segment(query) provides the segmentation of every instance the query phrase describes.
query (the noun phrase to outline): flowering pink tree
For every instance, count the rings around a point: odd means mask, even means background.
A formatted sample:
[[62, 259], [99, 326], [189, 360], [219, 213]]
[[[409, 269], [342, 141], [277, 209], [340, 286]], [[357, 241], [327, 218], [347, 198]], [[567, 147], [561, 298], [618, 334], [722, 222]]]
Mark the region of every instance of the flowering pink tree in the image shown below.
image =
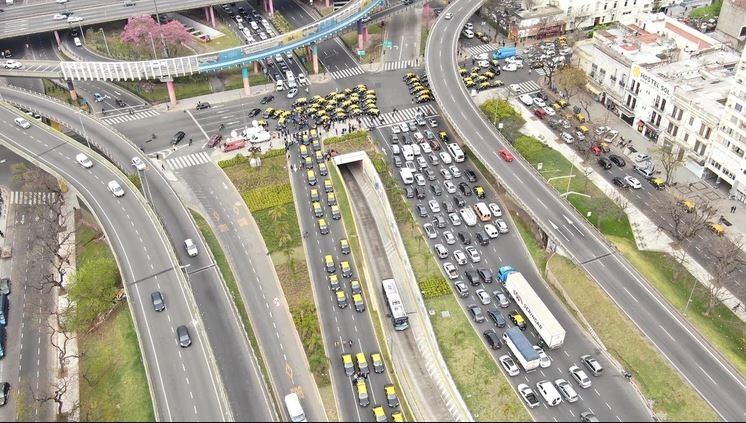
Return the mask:
[[192, 37], [181, 23], [174, 20], [160, 25], [149, 15], [142, 15], [144, 16], [130, 17], [121, 34], [121, 40], [126, 43], [134, 44], [142, 51], [148, 51], [152, 49], [151, 36], [156, 49], [160, 52], [164, 47], [169, 57], [176, 56], [183, 44], [187, 44], [192, 41]]

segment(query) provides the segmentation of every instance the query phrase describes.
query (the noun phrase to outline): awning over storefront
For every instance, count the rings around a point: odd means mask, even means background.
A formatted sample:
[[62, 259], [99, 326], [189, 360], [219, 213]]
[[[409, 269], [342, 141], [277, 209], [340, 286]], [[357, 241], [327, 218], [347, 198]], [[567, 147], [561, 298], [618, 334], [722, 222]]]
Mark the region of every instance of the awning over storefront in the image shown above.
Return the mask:
[[591, 83], [587, 83], [586, 85], [586, 89], [587, 89], [596, 96], [598, 96], [602, 91], [601, 89], [597, 88], [592, 84]]

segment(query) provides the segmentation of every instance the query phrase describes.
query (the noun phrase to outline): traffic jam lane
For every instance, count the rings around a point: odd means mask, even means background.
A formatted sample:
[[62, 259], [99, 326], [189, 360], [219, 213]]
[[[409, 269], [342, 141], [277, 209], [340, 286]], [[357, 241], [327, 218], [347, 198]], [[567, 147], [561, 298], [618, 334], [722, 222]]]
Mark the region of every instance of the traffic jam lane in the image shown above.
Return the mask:
[[[456, 265], [452, 258], [453, 250], [458, 249], [463, 251], [465, 246], [458, 241], [453, 246], [447, 259], [437, 261], [440, 267], [445, 262], [454, 263], [459, 271], [459, 280], [463, 281], [470, 289], [468, 297], [459, 297], [466, 316], [482, 338], [482, 332], [494, 325], [478, 325], [470, 318], [466, 305], [475, 304], [481, 307], [483, 312], [489, 307], [496, 307], [495, 298], [491, 294], [491, 303], [487, 306], [482, 305], [473, 288], [463, 277], [465, 271], [475, 272], [477, 268], [486, 268], [493, 270], [505, 264], [500, 253], [501, 248], [497, 243], [502, 241], [506, 245], [509, 238], [511, 243], [521, 242], [516, 231], [510, 230], [509, 234], [502, 234], [496, 239], [492, 239], [488, 246], [479, 247], [481, 259], [477, 264], [470, 261], [463, 265]], [[573, 360], [565, 349], [544, 351], [552, 358], [554, 370], [541, 368], [535, 372], [531, 372], [531, 376], [525, 372], [521, 372], [520, 378], [512, 378], [506, 375], [514, 387], [522, 381], [527, 382], [536, 392], [535, 385], [539, 380], [558, 378], [570, 379], [565, 370], [574, 364], [578, 364], [577, 359]], [[390, 142], [393, 132], [391, 127], [377, 128], [375, 132], [383, 149], [389, 160], [393, 160], [393, 156]], [[563, 419], [576, 419], [579, 413], [586, 410], [582, 405], [585, 401], [581, 400], [568, 407], [563, 407], [561, 413], [566, 409], [569, 415], [548, 415], [544, 418]], [[452, 202], [452, 196], [445, 192], [439, 197], [433, 195], [427, 189], [425, 198], [419, 199], [413, 198], [412, 205], [421, 204], [426, 207], [430, 200], [436, 200], [440, 204], [445, 201]], [[485, 199], [476, 199], [474, 195], [463, 197], [468, 206], [481, 201], [488, 203], [497, 197], [488, 184], [482, 185], [486, 192]], [[522, 313], [511, 300], [510, 307], [498, 310], [508, 322], [507, 312], [514, 311]], [[441, 230], [450, 230], [455, 234], [460, 229], [466, 232], [473, 233], [462, 223], [458, 228], [449, 224]], [[538, 334], [532, 328], [523, 333], [529, 337], [534, 345], [538, 344], [539, 338]], [[467, 160], [457, 164], [462, 172], [467, 169], [475, 170]], [[433, 223], [431, 216], [424, 218], [415, 217], [419, 224], [421, 230], [424, 223]], [[512, 356], [506, 345], [505, 347], [495, 351], [495, 358], [506, 354]], [[481, 285], [483, 289], [489, 294], [499, 286]], [[430, 240], [431, 246], [436, 243], [447, 244], [440, 237]], [[440, 172], [436, 170], [437, 180], [442, 186], [444, 180]], [[610, 409], [611, 414], [608, 418], [620, 419], [616, 412]], [[481, 174], [476, 183], [470, 186], [480, 185], [484, 178]], [[428, 124], [426, 128], [436, 133], [439, 128], [433, 127]], [[443, 169], [445, 166], [441, 163], [435, 170]], [[449, 285], [453, 285], [451, 280], [446, 275]], [[446, 147], [441, 144], [440, 151], [444, 151]], [[417, 216], [417, 210], [413, 208], [413, 215]], [[400, 180], [399, 176], [395, 174], [394, 178]], [[481, 229], [481, 224], [473, 229]], [[423, 230], [422, 236], [428, 239]], [[507, 323], [506, 330], [512, 323]], [[456, 194], [462, 196], [459, 190]], [[407, 133], [408, 138], [412, 133]], [[581, 391], [582, 387], [575, 390]]]

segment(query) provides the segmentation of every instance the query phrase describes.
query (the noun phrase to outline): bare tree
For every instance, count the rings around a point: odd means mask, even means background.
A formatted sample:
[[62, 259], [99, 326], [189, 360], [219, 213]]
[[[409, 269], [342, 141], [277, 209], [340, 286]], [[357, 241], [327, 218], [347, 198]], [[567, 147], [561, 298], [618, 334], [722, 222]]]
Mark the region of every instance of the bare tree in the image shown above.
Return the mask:
[[551, 61], [546, 60], [542, 61], [542, 65], [541, 69], [542, 69], [545, 76], [545, 80], [549, 83], [550, 88], [554, 88], [554, 77], [558, 70], [557, 66]]
[[677, 240], [682, 241], [693, 238], [701, 231], [707, 227], [707, 224], [717, 212], [716, 208], [707, 202], [698, 205], [688, 204], [672, 197], [663, 204], [664, 213], [671, 224], [670, 232]]
[[589, 109], [591, 105], [595, 100], [591, 97], [584, 93], [582, 95], [578, 96], [578, 102], [583, 109], [586, 113], [587, 121], [590, 122], [591, 120], [591, 114]]
[[42, 211], [35, 217], [37, 221], [34, 227], [32, 243], [38, 247], [37, 253], [39, 261], [44, 268], [43, 277], [35, 283], [37, 289], [47, 292], [56, 287], [62, 289], [66, 270], [69, 266], [71, 257], [75, 250], [73, 244], [74, 232], [67, 230], [69, 224], [74, 221], [73, 213], [63, 213], [63, 202], [60, 194], [53, 192], [54, 197], [47, 209]]
[[733, 280], [739, 270], [746, 265], [746, 259], [741, 250], [743, 242], [741, 239], [733, 242], [726, 238], [719, 238], [711, 250], [711, 259], [713, 263], [711, 274], [707, 307], [704, 314], [709, 315], [719, 303], [726, 299], [724, 294], [727, 288], [728, 283]]
[[72, 333], [66, 330], [65, 325], [66, 310], [56, 310], [49, 314], [46, 324], [49, 329], [49, 336], [50, 344], [54, 351], [58, 362], [61, 377], [66, 374], [67, 361], [72, 358], [79, 358], [79, 354], [74, 354], [69, 351], [70, 345], [76, 338]]
[[587, 75], [579, 68], [567, 65], [557, 72], [555, 79], [557, 88], [564, 92], [565, 96], [568, 101], [573, 97], [582, 92], [585, 88], [587, 81]]
[[682, 166], [682, 162], [672, 150], [670, 147], [663, 147], [661, 148], [656, 148], [653, 152], [653, 156], [657, 158], [660, 162], [665, 174], [665, 180], [666, 184], [671, 185], [674, 183], [673, 175], [676, 170]]
[[[49, 392], [44, 393], [38, 392], [31, 392], [35, 401], [41, 404], [49, 402], [54, 402], [56, 406], [57, 419], [62, 421], [67, 420], [63, 409], [65, 404], [65, 395], [75, 382], [74, 378], [70, 376], [66, 376], [55, 380], [49, 385]], [[75, 410], [79, 407], [79, 403], [74, 403], [71, 411]]]

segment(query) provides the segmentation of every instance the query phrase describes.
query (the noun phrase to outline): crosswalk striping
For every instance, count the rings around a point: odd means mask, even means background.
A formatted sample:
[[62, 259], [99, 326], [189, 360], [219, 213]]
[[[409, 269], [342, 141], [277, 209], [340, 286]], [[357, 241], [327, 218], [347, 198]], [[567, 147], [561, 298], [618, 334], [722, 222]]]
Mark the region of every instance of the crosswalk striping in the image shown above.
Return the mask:
[[352, 68], [348, 68], [331, 72], [331, 77], [336, 80], [342, 79], [358, 75], [363, 75], [364, 73], [363, 69], [358, 66]]
[[109, 125], [113, 125], [129, 121], [132, 121], [152, 117], [158, 116], [161, 114], [159, 112], [153, 109], [149, 109], [147, 110], [141, 111], [131, 114], [125, 114], [103, 118], [102, 120]]
[[15, 191], [11, 191], [10, 196], [10, 204], [29, 205], [34, 205], [51, 204], [57, 202], [59, 198], [58, 193], [48, 192], [37, 192]]
[[384, 62], [383, 71], [391, 71], [400, 69], [404, 69], [419, 66], [419, 59], [412, 59], [410, 60], [405, 60], [389, 62]]
[[171, 169], [175, 170], [198, 165], [209, 163], [210, 159], [209, 155], [205, 152], [199, 152], [191, 154], [168, 159], [165, 160], [168, 165]]
[[361, 124], [365, 127], [378, 126], [376, 127], [387, 126], [399, 123], [413, 120], [420, 111], [427, 117], [437, 115], [437, 112], [435, 108], [432, 104], [426, 104], [422, 106], [416, 106], [394, 112], [384, 113], [377, 117], [366, 116], [361, 118]]
[[531, 81], [525, 81], [518, 84], [520, 88], [520, 93], [523, 94], [531, 93], [540, 91], [542, 88], [534, 81], [529, 80]]
[[471, 56], [484, 53], [489, 53], [500, 48], [500, 44], [496, 43], [491, 44], [484, 44], [471, 47], [468, 47], [465, 49]]

